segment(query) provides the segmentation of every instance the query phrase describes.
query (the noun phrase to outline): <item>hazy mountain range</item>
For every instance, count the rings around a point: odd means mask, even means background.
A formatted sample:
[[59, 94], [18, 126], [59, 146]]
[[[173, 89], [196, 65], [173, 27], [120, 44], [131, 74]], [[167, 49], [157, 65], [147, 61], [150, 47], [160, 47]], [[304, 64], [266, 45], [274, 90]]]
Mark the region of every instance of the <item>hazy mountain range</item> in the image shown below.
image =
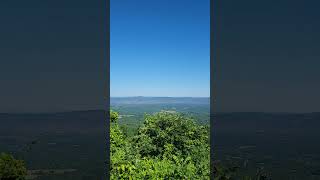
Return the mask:
[[111, 97], [110, 99], [110, 103], [111, 105], [124, 104], [202, 104], [206, 105], [207, 103], [209, 106], [210, 102], [210, 98], [208, 97], [148, 97], [139, 96], [135, 97]]

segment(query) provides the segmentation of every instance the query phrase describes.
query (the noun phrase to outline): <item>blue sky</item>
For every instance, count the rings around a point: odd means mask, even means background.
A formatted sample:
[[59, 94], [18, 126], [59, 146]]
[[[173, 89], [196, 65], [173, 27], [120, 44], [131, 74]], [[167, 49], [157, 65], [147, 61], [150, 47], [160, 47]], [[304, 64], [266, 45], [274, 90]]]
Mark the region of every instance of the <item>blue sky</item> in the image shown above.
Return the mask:
[[192, 97], [209, 97], [210, 91], [210, 47], [209, 43], [210, 33], [210, 17], [209, 0], [151, 0], [111, 0], [110, 38], [111, 42], [110, 55], [111, 66], [110, 70], [111, 80], [111, 97], [130, 96], [151, 96]]

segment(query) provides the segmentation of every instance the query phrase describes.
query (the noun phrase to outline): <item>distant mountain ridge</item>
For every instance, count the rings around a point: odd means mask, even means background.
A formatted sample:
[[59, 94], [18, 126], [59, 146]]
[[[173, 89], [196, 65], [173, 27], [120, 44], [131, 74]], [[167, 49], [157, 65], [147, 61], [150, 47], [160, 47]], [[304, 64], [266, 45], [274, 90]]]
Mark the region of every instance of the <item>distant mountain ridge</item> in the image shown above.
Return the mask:
[[110, 103], [111, 105], [128, 104], [210, 104], [210, 98], [208, 97], [148, 97], [139, 96], [135, 97], [111, 97], [110, 99]]

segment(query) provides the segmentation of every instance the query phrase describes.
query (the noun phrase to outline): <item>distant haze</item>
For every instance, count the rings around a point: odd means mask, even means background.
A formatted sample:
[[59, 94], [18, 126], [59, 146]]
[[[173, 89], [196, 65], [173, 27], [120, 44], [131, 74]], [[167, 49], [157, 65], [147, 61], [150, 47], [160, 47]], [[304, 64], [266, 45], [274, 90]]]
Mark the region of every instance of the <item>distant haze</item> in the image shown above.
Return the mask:
[[111, 97], [110, 99], [110, 103], [111, 105], [124, 104], [151, 104], [149, 105], [156, 104], [200, 104], [204, 104], [209, 105], [210, 103], [210, 98], [208, 97], [144, 97], [141, 96], [137, 97]]

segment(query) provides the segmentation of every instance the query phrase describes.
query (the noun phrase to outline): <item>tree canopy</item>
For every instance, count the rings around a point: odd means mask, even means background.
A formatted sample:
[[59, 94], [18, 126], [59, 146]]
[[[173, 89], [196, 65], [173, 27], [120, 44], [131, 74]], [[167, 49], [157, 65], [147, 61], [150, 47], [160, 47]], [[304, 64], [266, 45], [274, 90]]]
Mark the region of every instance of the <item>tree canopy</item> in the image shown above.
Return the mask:
[[24, 161], [20, 160], [16, 160], [13, 156], [5, 153], [1, 153], [0, 156], [0, 179], [3, 180], [25, 180], [27, 174], [27, 170], [25, 166]]
[[138, 128], [137, 134], [130, 137], [125, 136], [120, 127], [117, 121], [118, 117], [118, 113], [111, 111], [111, 127], [110, 131], [111, 155], [111, 179], [199, 179], [209, 179], [210, 170], [209, 129], [207, 126], [202, 126], [197, 124], [190, 118], [178, 113], [166, 112], [161, 112], [151, 115], [146, 115], [142, 126]]

